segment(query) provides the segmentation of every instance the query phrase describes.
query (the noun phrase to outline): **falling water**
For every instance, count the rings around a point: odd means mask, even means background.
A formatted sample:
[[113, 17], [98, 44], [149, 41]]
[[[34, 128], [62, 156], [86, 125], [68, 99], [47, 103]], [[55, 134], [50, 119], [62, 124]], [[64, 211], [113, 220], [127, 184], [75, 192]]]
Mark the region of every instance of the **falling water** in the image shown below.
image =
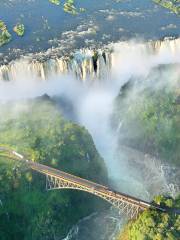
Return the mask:
[[[97, 148], [105, 160], [108, 170], [110, 182], [116, 189], [149, 200], [155, 194], [162, 192], [169, 192], [173, 194], [177, 191], [177, 187], [173, 180], [169, 182], [169, 173], [173, 170], [170, 166], [162, 164], [160, 160], [147, 155], [117, 144], [117, 132], [111, 129], [110, 119], [113, 109], [114, 101], [120, 90], [121, 86], [133, 77], [146, 77], [152, 69], [162, 64], [180, 64], [180, 39], [165, 39], [161, 41], [150, 41], [146, 43], [133, 41], [111, 44], [101, 49], [84, 49], [75, 51], [71, 56], [58, 57], [54, 52], [52, 56], [50, 52], [25, 56], [8, 64], [0, 66], [0, 100], [8, 99], [34, 97], [47, 93], [51, 96], [60, 95], [72, 103], [76, 115], [74, 120], [86, 127], [92, 135]], [[71, 230], [69, 237], [74, 232], [79, 238], [79, 225], [74, 227], [75, 231]], [[106, 216], [112, 217], [115, 215], [110, 212]], [[154, 188], [155, 182], [158, 188]], [[114, 227], [115, 230], [119, 221]], [[140, 171], [143, 167], [145, 171]], [[82, 220], [80, 225], [83, 225]]]
[[[179, 57], [178, 54], [180, 51], [180, 39], [170, 39], [168, 38], [161, 41], [150, 41], [146, 43], [138, 43], [134, 44], [134, 41], [130, 42], [120, 42], [115, 44], [111, 44], [103, 48], [98, 50], [84, 49], [75, 51], [71, 56], [58, 57], [54, 53], [52, 57], [50, 52], [48, 51], [44, 53], [29, 55], [22, 57], [18, 60], [13, 61], [8, 64], [0, 65], [0, 80], [9, 81], [16, 81], [21, 75], [28, 76], [33, 76], [40, 80], [44, 80], [49, 79], [52, 75], [61, 74], [71, 73], [83, 81], [87, 80], [92, 81], [98, 78], [98, 79], [107, 78], [109, 73], [109, 69], [116, 67], [120, 60], [121, 61], [125, 62], [127, 59], [124, 58], [126, 54], [125, 53], [127, 50], [128, 54], [128, 59], [130, 61], [129, 55], [130, 51], [132, 55], [135, 64], [133, 52], [136, 55], [138, 49], [145, 57], [148, 56], [158, 55], [158, 59], [159, 63], [166, 63], [174, 61], [177, 61]], [[129, 63], [127, 63], [128, 68]], [[122, 54], [122, 57], [119, 55]]]

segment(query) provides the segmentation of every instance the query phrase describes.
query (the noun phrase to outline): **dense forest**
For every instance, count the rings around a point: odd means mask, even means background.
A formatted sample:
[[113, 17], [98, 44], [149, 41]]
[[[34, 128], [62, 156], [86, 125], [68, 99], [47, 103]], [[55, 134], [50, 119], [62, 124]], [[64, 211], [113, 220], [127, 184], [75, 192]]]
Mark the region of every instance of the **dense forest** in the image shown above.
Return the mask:
[[[12, 102], [1, 104], [0, 113], [3, 118], [0, 119], [0, 141], [1, 145], [10, 147], [25, 155], [29, 159], [60, 169], [97, 182], [107, 184], [107, 174], [104, 162], [98, 153], [91, 137], [85, 128], [79, 126], [64, 119], [57, 106], [47, 97], [18, 103]], [[65, 236], [70, 228], [80, 219], [95, 211], [105, 206], [104, 202], [86, 193], [69, 190], [52, 191], [47, 192], [45, 188], [45, 177], [28, 169], [24, 164], [12, 160], [5, 156], [1, 152], [0, 160], [0, 240], [6, 240], [19, 239], [28, 240], [53, 239]], [[11, 225], [11, 231], [8, 230]]]
[[[116, 125], [119, 129], [119, 144], [123, 144], [129, 146], [142, 152], [147, 153], [159, 159], [162, 163], [176, 166], [177, 168], [179, 165], [179, 159], [180, 151], [179, 146], [180, 142], [179, 133], [180, 114], [179, 101], [178, 78], [174, 77], [169, 82], [168, 77], [169, 75], [173, 76], [176, 71], [176, 66], [170, 66], [163, 72], [166, 66], [160, 66], [156, 69], [153, 69], [153, 73], [150, 73], [142, 83], [142, 78], [132, 79], [123, 86], [116, 100], [116, 104], [114, 118]], [[179, 239], [180, 216], [170, 211], [166, 213], [162, 213], [153, 209], [149, 209], [140, 214], [136, 220], [130, 221], [125, 226], [124, 230], [117, 239], [122, 240], [174, 240]], [[180, 208], [180, 198], [178, 197], [175, 199], [169, 196], [160, 196], [155, 197], [154, 202], [159, 205], [172, 208]]]
[[[174, 78], [171, 82], [167, 81], [167, 76], [175, 71], [176, 67], [170, 66], [165, 78], [165, 74], [161, 75], [161, 71], [165, 66], [160, 66], [155, 73], [153, 78], [150, 74], [147, 78], [143, 80], [143, 85], [141, 80], [134, 81], [130, 81], [123, 86], [119, 95], [116, 100], [116, 104], [114, 117], [117, 128], [120, 122], [120, 126], [119, 143], [127, 145], [146, 153], [149, 153], [165, 162], [169, 162], [171, 164], [179, 165], [179, 160], [180, 150], [179, 146], [180, 142], [179, 133], [179, 122], [180, 112], [179, 103], [178, 78]], [[160, 69], [160, 75], [158, 72]]]
[[[129, 222], [124, 229], [124, 230], [121, 234], [117, 239], [118, 240], [175, 240], [179, 239], [180, 223], [180, 215], [176, 215], [176, 214], [170, 211], [171, 212], [164, 213], [150, 209], [149, 209], [140, 214], [137, 219], [130, 221]], [[170, 197], [165, 197], [160, 195], [160, 196], [155, 197], [154, 202], [158, 204], [159, 205], [174, 208], [180, 208], [180, 197], [177, 197], [175, 200]]]

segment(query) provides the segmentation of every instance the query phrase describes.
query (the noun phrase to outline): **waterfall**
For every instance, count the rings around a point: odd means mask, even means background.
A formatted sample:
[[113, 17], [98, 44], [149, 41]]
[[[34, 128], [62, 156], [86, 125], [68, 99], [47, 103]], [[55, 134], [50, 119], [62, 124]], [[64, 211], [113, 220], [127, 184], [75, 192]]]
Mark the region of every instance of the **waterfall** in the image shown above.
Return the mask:
[[144, 42], [134, 44], [134, 41], [113, 43], [101, 49], [94, 50], [90, 49], [84, 49], [78, 50], [73, 53], [69, 56], [65, 56], [61, 57], [55, 55], [51, 56], [50, 50], [44, 53], [34, 54], [30, 54], [19, 59], [11, 61], [10, 63], [6, 64], [0, 66], [0, 81], [16, 81], [20, 74], [26, 76], [32, 76], [42, 81], [50, 78], [51, 76], [59, 74], [65, 74], [67, 73], [75, 75], [79, 80], [84, 81], [92, 81], [95, 79], [108, 79], [109, 70], [117, 65], [117, 57], [123, 61], [127, 60], [123, 58], [123, 52], [126, 51], [134, 52], [137, 48], [140, 49], [141, 53], [145, 55], [157, 55], [162, 56], [162, 63], [166, 63], [165, 58], [168, 64], [169, 58], [164, 57], [168, 54], [175, 60], [173, 61], [180, 61], [177, 58], [178, 54], [180, 57], [180, 38], [177, 39], [167, 38], [163, 40]]
[[58, 74], [64, 74], [69, 73], [75, 75], [77, 78], [82, 80], [100, 78], [103, 76], [104, 69], [110, 68], [111, 64], [111, 56], [110, 52], [104, 52], [101, 50], [96, 51], [92, 50], [84, 49], [86, 50], [81, 50], [76, 52], [72, 55], [59, 58], [58, 57], [43, 59], [38, 59], [36, 55], [32, 56], [26, 56], [14, 61], [10, 62], [9, 64], [0, 66], [0, 80], [9, 81], [15, 81], [19, 75], [19, 74], [27, 76], [34, 76], [40, 80], [47, 80], [50, 76]]

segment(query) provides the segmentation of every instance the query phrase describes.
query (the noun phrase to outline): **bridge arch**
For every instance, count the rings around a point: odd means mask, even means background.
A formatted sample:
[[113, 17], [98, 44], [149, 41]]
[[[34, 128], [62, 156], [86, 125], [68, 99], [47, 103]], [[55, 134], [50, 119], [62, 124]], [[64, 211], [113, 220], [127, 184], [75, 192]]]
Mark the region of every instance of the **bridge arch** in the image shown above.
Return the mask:
[[85, 186], [79, 185], [78, 183], [67, 181], [57, 177], [46, 174], [46, 190], [52, 190], [69, 189], [87, 192], [96, 196], [106, 201], [112, 205], [113, 207], [118, 208], [120, 214], [124, 213], [130, 218], [136, 218], [141, 211], [142, 211], [141, 207], [136, 204], [130, 203], [121, 198], [114, 197], [114, 195], [100, 192], [94, 188], [88, 188]]
[[[40, 173], [46, 176], [46, 190], [65, 189], [73, 189], [82, 191], [87, 192], [99, 197], [108, 202], [113, 206], [119, 209], [119, 213], [125, 213], [128, 217], [133, 218], [137, 217], [140, 211], [142, 211], [150, 207], [151, 204], [142, 200], [129, 196], [119, 192], [116, 192], [102, 185], [96, 183], [67, 173], [38, 163], [28, 160], [22, 155], [13, 150], [6, 147], [0, 146], [0, 152], [5, 152], [9, 158], [23, 162], [31, 169]], [[154, 207], [159, 210], [163, 211], [165, 209]]]

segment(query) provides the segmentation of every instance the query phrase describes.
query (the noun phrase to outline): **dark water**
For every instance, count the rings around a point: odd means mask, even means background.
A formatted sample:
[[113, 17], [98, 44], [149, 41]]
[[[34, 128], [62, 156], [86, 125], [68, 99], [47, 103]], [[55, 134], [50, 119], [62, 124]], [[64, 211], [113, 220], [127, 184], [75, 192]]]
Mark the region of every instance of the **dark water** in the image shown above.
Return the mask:
[[[33, 52], [42, 51], [52, 47], [59, 47], [64, 55], [68, 49], [96, 46], [109, 43], [109, 42], [133, 38], [154, 39], [161, 38], [165, 36], [179, 36], [180, 30], [178, 26], [180, 23], [179, 17], [165, 9], [156, 5], [150, 0], [123, 0], [119, 2], [112, 0], [77, 0], [77, 7], [82, 7], [86, 8], [86, 12], [82, 13], [77, 16], [73, 16], [64, 12], [62, 7], [52, 4], [47, 0], [0, 0], [0, 18], [7, 24], [8, 28], [12, 35], [13, 39], [10, 43], [0, 48], [0, 58], [11, 56], [11, 57], [20, 55], [24, 52]], [[18, 22], [24, 23], [27, 32], [23, 38], [19, 38], [12, 30], [13, 26]]]

